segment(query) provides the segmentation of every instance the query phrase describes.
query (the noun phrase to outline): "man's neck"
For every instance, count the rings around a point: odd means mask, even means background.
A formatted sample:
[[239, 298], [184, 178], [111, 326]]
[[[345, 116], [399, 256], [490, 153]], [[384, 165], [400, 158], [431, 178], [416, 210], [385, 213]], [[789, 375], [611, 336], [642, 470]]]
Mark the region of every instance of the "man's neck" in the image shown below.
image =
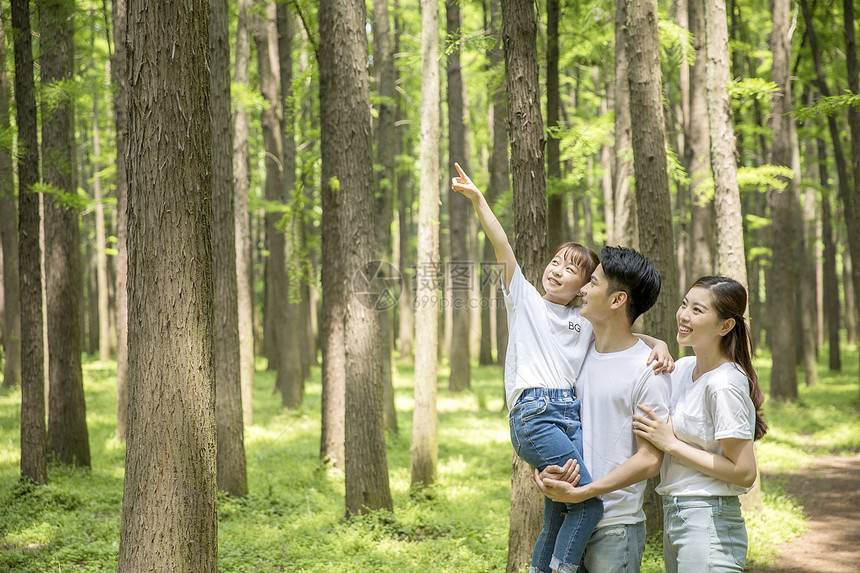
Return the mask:
[[604, 353], [612, 353], [626, 350], [634, 346], [639, 340], [632, 332], [631, 326], [625, 316], [621, 315], [615, 315], [601, 324], [593, 323], [593, 327], [595, 339], [595, 343], [594, 347], [597, 352]]

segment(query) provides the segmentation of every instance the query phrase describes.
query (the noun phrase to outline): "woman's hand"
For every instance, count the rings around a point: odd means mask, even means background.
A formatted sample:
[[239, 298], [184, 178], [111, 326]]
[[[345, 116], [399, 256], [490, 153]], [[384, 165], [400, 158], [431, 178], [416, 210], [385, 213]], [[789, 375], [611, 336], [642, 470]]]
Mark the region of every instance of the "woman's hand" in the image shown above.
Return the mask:
[[645, 416], [637, 414], [633, 416], [633, 431], [635, 435], [645, 438], [656, 447], [664, 452], [668, 452], [678, 441], [677, 437], [675, 436], [672, 421], [670, 415], [665, 422], [651, 409], [646, 406], [640, 404], [636, 406], [645, 413]]
[[482, 196], [480, 191], [466, 174], [458, 163], [454, 163], [455, 166], [459, 173], [459, 177], [452, 178], [452, 188], [453, 190], [462, 194], [471, 200]]
[[646, 365], [651, 365], [655, 374], [667, 374], [673, 372], [675, 367], [675, 363], [667, 345], [663, 340], [655, 339], [655, 343], [646, 361]]

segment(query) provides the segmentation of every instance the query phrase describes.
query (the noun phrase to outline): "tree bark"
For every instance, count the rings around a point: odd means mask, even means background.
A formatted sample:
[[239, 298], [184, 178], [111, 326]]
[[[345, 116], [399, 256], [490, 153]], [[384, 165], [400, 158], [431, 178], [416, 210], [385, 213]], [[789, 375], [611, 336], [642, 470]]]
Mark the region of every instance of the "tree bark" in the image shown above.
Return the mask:
[[[693, 36], [693, 44], [696, 54], [691, 74], [689, 134], [688, 138], [690, 186], [690, 247], [688, 276], [690, 281], [714, 273], [714, 255], [712, 249], [714, 242], [714, 202], [702, 196], [701, 188], [711, 180], [711, 155], [710, 126], [708, 106], [708, 49], [705, 7], [702, 2], [692, 1], [688, 5], [690, 31]], [[681, 285], [683, 290], [688, 285]]]
[[[374, 206], [376, 226], [376, 254], [379, 261], [390, 263], [392, 258], [392, 244], [393, 200], [395, 191], [397, 155], [396, 148], [396, 71], [394, 63], [394, 49], [389, 18], [388, 0], [375, 0], [373, 4], [373, 58], [376, 83], [380, 101], [377, 107], [377, 117], [374, 130], [376, 153], [375, 164], [382, 167], [375, 175], [376, 198]], [[398, 433], [397, 416], [395, 407], [392, 368], [394, 305], [379, 308], [379, 348], [383, 377], [383, 403], [386, 429]]]
[[[318, 14], [320, 37], [319, 51], [322, 182], [325, 193], [338, 195], [341, 227], [337, 271], [351, 282], [361, 273], [365, 264], [374, 258], [373, 193], [372, 152], [367, 38], [365, 31], [365, 6], [363, 0], [322, 0]], [[376, 336], [379, 332], [378, 317], [351, 288], [344, 293], [346, 313], [343, 321], [346, 383], [345, 394], [345, 494], [347, 516], [379, 509], [392, 510], [392, 500], [389, 486], [382, 402], [382, 375]], [[330, 260], [325, 260], [323, 266], [334, 264]]]
[[[544, 133], [539, 100], [539, 68], [536, 43], [537, 27], [534, 3], [523, 0], [502, 0], [502, 30], [505, 54], [505, 74], [510, 126], [510, 156], [513, 190], [513, 207], [516, 257], [526, 279], [533, 285], [541, 284], [540, 277], [546, 263], [547, 246], [546, 175], [544, 164]], [[507, 567], [508, 572], [518, 571], [529, 562], [533, 546], [541, 527], [541, 516], [542, 497], [530, 483], [530, 466], [514, 455], [511, 475], [512, 485]]]
[[[449, 391], [458, 392], [471, 389], [471, 372], [470, 353], [471, 311], [469, 304], [471, 282], [474, 276], [469, 233], [471, 218], [469, 200], [458, 193], [448, 192], [449, 233], [449, 289], [452, 314], [452, 334], [450, 343], [449, 362], [450, 366]], [[453, 163], [458, 162], [469, 173], [469, 154], [466, 143], [466, 126], [464, 120], [464, 88], [460, 60], [460, 51], [462, 47], [460, 24], [460, 0], [446, 0], [446, 30], [449, 39], [456, 39], [458, 47], [449, 54], [447, 64], [447, 94], [449, 135], [448, 140], [449, 159], [448, 164], [450, 173], [456, 173]]]
[[438, 9], [435, 0], [421, 0], [422, 91], [420, 117], [419, 167], [420, 171], [416, 281], [415, 341], [416, 345], [413, 428], [411, 451], [411, 482], [413, 487], [432, 485], [436, 481], [438, 454], [436, 397], [439, 326], [438, 322], [440, 265], [438, 226], [439, 216], [439, 105], [438, 32]]
[[111, 64], [112, 79], [114, 83], [114, 114], [116, 125], [116, 161], [117, 229], [116, 281], [117, 385], [117, 439], [125, 442], [128, 411], [128, 296], [127, 285], [128, 263], [128, 217], [127, 206], [128, 202], [127, 155], [128, 108], [127, 27], [127, 0], [115, 0], [112, 4], [112, 17], [115, 49]]
[[[559, 0], [547, 0], [546, 5], [547, 24], [546, 39], [546, 87], [547, 129], [550, 133], [546, 143], [546, 163], [547, 177], [550, 188], [559, 186], [562, 177], [560, 155], [560, 137], [557, 132], [560, 126], [559, 121], [560, 102], [559, 91], [559, 21], [561, 9]], [[567, 239], [564, 197], [559, 188], [548, 194], [547, 204], [547, 247], [550, 252]]]
[[[767, 297], [771, 318], [768, 334], [773, 361], [771, 377], [771, 397], [776, 400], [794, 400], [797, 396], [796, 356], [794, 319], [796, 306], [794, 287], [796, 276], [794, 267], [795, 237], [793, 230], [794, 222], [794, 188], [790, 181], [782, 192], [771, 190], [772, 220], [772, 263], [767, 282]], [[789, 79], [790, 38], [789, 33], [790, 4], [788, 0], [774, 0], [771, 45], [773, 56], [772, 79], [779, 87], [773, 98], [771, 126], [772, 134], [772, 165], [792, 166], [791, 134], [792, 126], [792, 100]]]
[[[11, 154], [4, 149], [0, 154], [0, 243], [3, 255], [3, 298], [4, 302], [3, 325], [3, 343], [5, 356], [3, 378], [3, 387], [16, 387], [21, 385], [21, 308], [17, 230], [18, 224]], [[5, 23], [0, 22], [0, 129], [6, 130], [10, 129], [9, 100], [10, 95], [7, 71]], [[2, 10], [0, 10], [0, 20], [2, 20]]]
[[110, 359], [111, 346], [109, 322], [109, 314], [108, 283], [106, 245], [105, 216], [101, 180], [101, 144], [99, 131], [99, 97], [96, 89], [93, 94], [92, 140], [93, 144], [92, 152], [93, 160], [93, 196], [95, 203], [96, 240], [95, 245], [96, 276], [98, 312], [98, 350], [100, 360], [104, 362]]
[[21, 307], [21, 386], [22, 390], [21, 411], [21, 470], [22, 478], [38, 484], [47, 484], [46, 434], [42, 280], [40, 232], [40, 197], [32, 188], [39, 180], [39, 157], [30, 17], [28, 0], [13, 0], [11, 6], [15, 69], [16, 124], [18, 129], [18, 185], [19, 209], [18, 216], [19, 268]]
[[[798, 228], [800, 234], [799, 257], [799, 271], [804, 280], [797, 280], [799, 312], [802, 330], [801, 337], [802, 362], [804, 366], [805, 382], [807, 386], [817, 385], [819, 381], [817, 369], [817, 284], [813, 279], [816, 275], [815, 246], [819, 241], [816, 235], [817, 205], [816, 192], [812, 186], [807, 184], [803, 190], [803, 201], [800, 211], [801, 222]], [[806, 140], [805, 157], [813, 157], [815, 152], [811, 140]], [[806, 164], [809, 171], [806, 181], [812, 181], [815, 175], [811, 161]]]
[[[852, 166], [854, 186], [850, 195], [843, 195], [843, 203], [845, 207], [845, 218], [848, 229], [849, 243], [852, 261], [852, 281], [854, 293], [855, 308], [860, 308], [860, 111], [850, 105], [847, 112], [852, 145]], [[860, 93], [860, 65], [858, 61], [855, 27], [855, 7], [852, 0], [843, 0], [845, 48], [848, 85], [849, 91], [854, 94]], [[860, 337], [860, 333], [854, 333]]]
[[302, 230], [304, 213], [302, 203], [297, 197], [296, 180], [295, 108], [292, 86], [293, 72], [292, 44], [294, 25], [294, 17], [288, 4], [276, 3], [276, 13], [280, 78], [280, 96], [282, 117], [281, 132], [283, 151], [282, 161], [284, 182], [288, 207], [285, 229], [285, 257], [287, 266], [286, 287], [282, 294], [286, 296], [287, 328], [295, 334], [285, 350], [287, 362], [279, 369], [279, 386], [287, 396], [284, 401], [293, 409], [302, 404], [304, 396], [305, 353], [303, 349], [308, 344], [303, 327], [302, 314], [301, 285], [303, 281], [302, 250]]
[[238, 498], [248, 494], [240, 371], [234, 202], [233, 145], [231, 106], [229, 43], [229, 10], [227, 0], [211, 0], [209, 29], [212, 166], [212, 241], [215, 323], [214, 351], [215, 355], [215, 392], [217, 455], [217, 483], [220, 490]]
[[[43, 182], [52, 187], [53, 193], [45, 198], [46, 270], [50, 394], [48, 409], [48, 438], [50, 451], [60, 463], [90, 467], [90, 458], [81, 363], [82, 345], [81, 335], [82, 263], [80, 254], [78, 212], [74, 206], [64, 203], [59, 193], [77, 194], [73, 101], [64, 99], [55, 103], [43, 99], [41, 107]], [[41, 81], [45, 87], [72, 80], [73, 70], [73, 3], [68, 0], [56, 0], [39, 4]]]
[[830, 183], [827, 167], [827, 151], [823, 139], [817, 139], [817, 146], [819, 173], [819, 181], [822, 190], [821, 197], [821, 210], [823, 253], [823, 268], [824, 274], [823, 286], [825, 306], [825, 322], [827, 326], [827, 337], [829, 349], [828, 363], [830, 371], [841, 371], [840, 336], [840, 310], [839, 285], [836, 270], [836, 243], [833, 228], [834, 224], [830, 193], [828, 191]]
[[[248, 166], [249, 146], [249, 112], [240, 104], [233, 110], [233, 172], [235, 184], [235, 223], [238, 317], [240, 356], [240, 370], [244, 426], [253, 424], [253, 387], [255, 368], [253, 283], [249, 204], [250, 175]], [[253, 0], [239, 0], [235, 52], [235, 58], [233, 82], [247, 90], [249, 81], [250, 43], [248, 10]]]
[[211, 135], [209, 85], [209, 5], [202, 1], [180, 4], [134, 0], [128, 3], [129, 42], [129, 410], [125, 475], [117, 572], [152, 570], [214, 573], [217, 569], [217, 521], [214, 326], [211, 230]]
[[274, 1], [265, 1], [265, 16], [255, 16], [254, 37], [257, 50], [261, 91], [266, 101], [261, 118], [266, 156], [265, 198], [269, 204], [265, 216], [265, 231], [268, 254], [265, 273], [264, 336], [264, 346], [270, 369], [276, 369], [276, 388], [281, 394], [284, 408], [296, 408], [301, 404], [290, 389], [297, 375], [301, 379], [301, 369], [296, 367], [290, 356], [289, 324], [288, 299], [284, 294], [290, 292], [286, 264], [286, 235], [278, 229], [283, 213], [272, 207], [284, 205], [287, 201], [285, 175], [283, 159], [282, 121], [279, 96], [280, 78]]
[[615, 213], [614, 218], [614, 238], [617, 245], [637, 248], [639, 239], [638, 230], [636, 199], [634, 192], [629, 186], [633, 170], [630, 102], [630, 89], [628, 77], [629, 69], [627, 49], [628, 33], [626, 26], [628, 0], [617, 0], [615, 4], [615, 169], [613, 177]]

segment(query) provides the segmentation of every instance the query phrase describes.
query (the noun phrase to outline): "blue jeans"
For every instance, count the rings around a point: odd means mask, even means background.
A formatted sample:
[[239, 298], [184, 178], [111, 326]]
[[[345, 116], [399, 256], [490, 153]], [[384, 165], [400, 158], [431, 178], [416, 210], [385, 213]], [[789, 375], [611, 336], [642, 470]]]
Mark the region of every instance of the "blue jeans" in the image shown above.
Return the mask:
[[593, 533], [587, 545], [581, 569], [586, 573], [640, 573], [645, 546], [646, 528], [644, 521], [640, 523], [612, 525], [599, 528]]
[[667, 573], [724, 572], [740, 572], [744, 570], [748, 543], [746, 528], [737, 496], [677, 497], [663, 496], [664, 524], [664, 561]]
[[[512, 444], [519, 457], [540, 471], [550, 465], [563, 465], [570, 459], [578, 460], [580, 468], [580, 484], [585, 485], [593, 480], [584, 465], [582, 455], [582, 433], [579, 415], [580, 401], [574, 397], [572, 389], [551, 389], [537, 388], [524, 391], [510, 413], [510, 428]], [[534, 548], [530, 570], [537, 572], [548, 572], [553, 569], [562, 573], [576, 572], [587, 542], [603, 514], [602, 500], [595, 498], [576, 504], [557, 503], [547, 498], [545, 502], [543, 527]]]

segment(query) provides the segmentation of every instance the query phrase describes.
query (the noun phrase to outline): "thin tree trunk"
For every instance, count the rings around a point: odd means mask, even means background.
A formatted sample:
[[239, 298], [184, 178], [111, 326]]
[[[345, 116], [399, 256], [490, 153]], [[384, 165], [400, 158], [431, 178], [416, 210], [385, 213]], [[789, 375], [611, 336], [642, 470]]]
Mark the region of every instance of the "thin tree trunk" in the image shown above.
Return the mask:
[[[289, 288], [286, 260], [286, 236], [277, 228], [283, 214], [279, 211], [268, 208], [265, 217], [266, 239], [268, 254], [266, 261], [264, 318], [264, 342], [270, 370], [276, 369], [276, 388], [281, 394], [284, 408], [296, 408], [301, 403], [293, 401], [294, 395], [289, 389], [296, 375], [300, 376], [301, 372], [290, 359], [290, 347], [294, 346], [289, 339], [289, 315], [287, 298], [284, 294]], [[265, 16], [256, 16], [254, 26], [254, 38], [257, 50], [261, 92], [266, 100], [261, 119], [266, 157], [265, 197], [270, 205], [282, 205], [286, 203], [285, 170], [282, 162], [283, 147], [279, 93], [280, 79], [275, 11], [275, 3], [267, 0]]]
[[93, 139], [93, 194], [95, 205], [96, 239], [95, 243], [97, 288], [98, 298], [98, 348], [100, 360], [104, 362], [110, 359], [111, 342], [109, 338], [109, 310], [107, 264], [105, 222], [105, 216], [100, 173], [101, 169], [101, 144], [99, 131], [99, 102], [98, 91], [93, 91], [93, 115], [92, 119]]
[[743, 220], [737, 176], [731, 103], [727, 91], [728, 84], [731, 80], [727, 20], [725, 0], [707, 0], [705, 7], [705, 27], [707, 38], [707, 79], [708, 113], [710, 120], [710, 138], [711, 160], [714, 175], [716, 222], [716, 227], [720, 230], [717, 234], [717, 266], [719, 274], [733, 278], [743, 285], [747, 286], [746, 263], [743, 239]]
[[415, 322], [416, 326], [415, 341], [416, 345], [413, 428], [411, 451], [411, 482], [413, 487], [432, 485], [436, 479], [438, 458], [436, 396], [437, 372], [439, 293], [438, 282], [439, 250], [439, 152], [438, 148], [439, 130], [440, 83], [438, 64], [438, 7], [434, 0], [421, 0], [422, 95], [421, 100], [419, 162], [420, 173], [418, 227], [417, 281]]
[[[14, 186], [12, 159], [11, 154], [4, 149], [0, 153], [0, 241], [3, 257], [3, 298], [4, 302], [3, 323], [4, 368], [3, 377], [3, 387], [16, 387], [21, 385], [21, 308], [17, 227], [17, 209]], [[0, 129], [9, 130], [10, 123], [9, 99], [10, 95], [7, 71], [5, 23], [0, 8]]]
[[229, 10], [227, 0], [211, 0], [209, 36], [212, 149], [212, 241], [215, 322], [214, 327], [216, 436], [217, 440], [217, 483], [220, 490], [238, 498], [248, 494], [240, 371], [234, 203], [233, 150], [229, 50]]
[[121, 573], [148, 570], [214, 573], [217, 569], [217, 517], [214, 325], [211, 231], [211, 128], [209, 96], [209, 2], [197, 1], [181, 4], [132, 0], [128, 5], [129, 37], [129, 412], [124, 486], [117, 572]]
[[[339, 273], [351, 281], [374, 256], [372, 148], [367, 36], [365, 32], [366, 14], [363, 0], [322, 0], [318, 14], [320, 37], [319, 57], [322, 176], [324, 193], [335, 193], [344, 199], [339, 206], [341, 227], [338, 263], [326, 259], [324, 266], [335, 264]], [[392, 500], [389, 486], [382, 401], [382, 369], [377, 348], [379, 328], [377, 315], [350, 289], [343, 291], [346, 313], [343, 321], [346, 374], [345, 403], [345, 498], [347, 515], [359, 514], [378, 509], [392, 510]]]
[[[46, 270], [50, 394], [48, 412], [48, 446], [58, 462], [89, 468], [90, 458], [81, 363], [82, 345], [81, 337], [82, 265], [80, 250], [78, 212], [74, 206], [65, 204], [55, 195], [45, 200]], [[73, 194], [77, 192], [73, 101], [50, 102], [44, 99], [41, 106], [42, 157], [47, 158], [43, 165], [43, 182], [58, 191]], [[47, 88], [60, 82], [71, 81], [73, 72], [73, 3], [69, 0], [59, 0], [39, 4], [41, 83]]]
[[714, 241], [714, 202], [704, 197], [701, 190], [711, 180], [711, 155], [710, 126], [708, 106], [708, 49], [706, 26], [705, 7], [702, 2], [693, 1], [689, 3], [689, 24], [696, 54], [691, 73], [689, 137], [688, 136], [690, 187], [690, 235], [689, 280], [694, 281], [702, 276], [714, 274], [714, 259], [712, 248]]
[[[546, 89], [547, 129], [550, 133], [546, 143], [546, 163], [547, 177], [550, 187], [559, 184], [562, 177], [560, 155], [560, 136], [558, 135], [560, 102], [559, 93], [559, 22], [561, 9], [559, 0], [547, 0], [546, 5], [547, 28], [546, 35]], [[551, 251], [566, 240], [565, 223], [564, 196], [561, 192], [549, 193], [547, 201], [547, 247]]]
[[[376, 143], [376, 164], [383, 167], [376, 174], [375, 186], [377, 194], [374, 207], [376, 224], [376, 255], [381, 262], [390, 263], [392, 256], [392, 242], [393, 200], [395, 191], [397, 158], [396, 151], [396, 70], [394, 64], [394, 46], [391, 35], [388, 6], [388, 0], [375, 0], [373, 4], [373, 45], [375, 76], [380, 99], [374, 132]], [[383, 381], [383, 400], [386, 429], [397, 433], [397, 416], [395, 406], [392, 369], [393, 337], [393, 315], [394, 305], [386, 303], [379, 311], [380, 335], [378, 348], [382, 365]]]
[[[238, 317], [240, 356], [240, 371], [244, 426], [250, 426], [253, 422], [253, 386], [255, 369], [253, 281], [249, 204], [250, 175], [248, 166], [249, 144], [249, 118], [247, 109], [240, 104], [235, 107], [233, 114], [233, 172], [235, 183], [235, 223]], [[249, 82], [250, 42], [248, 10], [252, 0], [239, 0], [235, 52], [235, 58], [233, 82], [247, 89]]]
[[284, 401], [293, 409], [302, 404], [304, 396], [305, 353], [302, 352], [303, 344], [307, 344], [302, 326], [301, 286], [302, 282], [302, 222], [304, 215], [301, 201], [297, 201], [296, 178], [295, 109], [292, 87], [293, 72], [292, 43], [294, 31], [294, 16], [289, 5], [284, 3], [276, 3], [276, 13], [280, 78], [280, 96], [282, 116], [281, 135], [283, 149], [282, 162], [284, 185], [288, 207], [288, 216], [285, 228], [285, 257], [287, 266], [286, 285], [282, 295], [286, 294], [288, 329], [295, 334], [285, 350], [287, 363], [282, 363], [279, 373], [281, 391], [288, 396]]
[[[452, 314], [452, 334], [450, 344], [450, 368], [449, 391], [456, 392], [468, 390], [471, 386], [471, 371], [470, 354], [471, 310], [469, 306], [470, 289], [474, 269], [471, 252], [469, 231], [471, 218], [469, 200], [458, 193], [448, 192], [449, 233], [450, 246], [449, 251], [450, 295]], [[460, 39], [460, 0], [446, 0], [446, 27], [448, 38], [457, 38], [458, 48], [450, 52], [447, 63], [447, 80], [449, 173], [456, 173], [453, 163], [458, 162], [469, 172], [469, 154], [466, 143], [466, 126], [464, 120], [464, 86], [460, 61], [460, 52], [462, 45]]]
[[[767, 297], [771, 318], [768, 334], [771, 352], [774, 357], [771, 379], [771, 398], [778, 400], [793, 400], [797, 398], [796, 353], [794, 339], [795, 294], [794, 283], [796, 276], [794, 267], [795, 237], [793, 230], [794, 222], [794, 190], [792, 182], [787, 182], [787, 187], [781, 191], [771, 191], [772, 217], [772, 263], [767, 282]], [[771, 45], [773, 56], [772, 78], [779, 88], [774, 95], [772, 105], [772, 165], [792, 166], [791, 134], [793, 118], [791, 117], [792, 101], [789, 79], [790, 36], [789, 31], [790, 6], [788, 0], [773, 0], [773, 26], [771, 36]]]
[[116, 127], [116, 161], [117, 229], [116, 281], [117, 365], [117, 438], [125, 442], [128, 410], [128, 293], [127, 289], [128, 259], [128, 211], [128, 185], [126, 161], [128, 150], [127, 142], [128, 116], [127, 20], [127, 0], [115, 0], [112, 4], [112, 14], [115, 49], [111, 64], [114, 86], [114, 112]]
[[[849, 232], [849, 243], [852, 261], [852, 281], [855, 299], [855, 308], [860, 308], [860, 112], [853, 106], [849, 106], [847, 113], [852, 145], [852, 168], [854, 185], [851, 194], [842, 196], [845, 207], [845, 219]], [[860, 93], [860, 65], [858, 61], [855, 27], [855, 6], [853, 0], [843, 0], [845, 48], [848, 85], [849, 91], [854, 94]]]
[[819, 173], [819, 181], [822, 190], [821, 197], [821, 208], [824, 280], [823, 285], [829, 352], [829, 367], [831, 371], [841, 371], [840, 338], [840, 308], [839, 289], [836, 268], [836, 245], [833, 226], [834, 222], [829, 190], [829, 177], [827, 169], [827, 153], [824, 141], [820, 137], [817, 141], [817, 146]]
[[[800, 236], [798, 261], [800, 274], [805, 280], [797, 280], [799, 313], [801, 325], [802, 361], [804, 368], [806, 386], [816, 386], [819, 381], [817, 369], [817, 323], [816, 282], [812, 279], [816, 276], [815, 245], [819, 242], [816, 236], [817, 204], [816, 191], [808, 183], [803, 190], [803, 200], [799, 214], [800, 222], [798, 229]], [[813, 157], [815, 152], [811, 140], [807, 140], [805, 147], [806, 157]], [[811, 161], [807, 163], [808, 171], [805, 181], [812, 181], [815, 175]], [[799, 143], [797, 147], [798, 152], [797, 163], [800, 159]]]
[[45, 421], [45, 394], [43, 316], [40, 196], [31, 188], [39, 182], [39, 158], [30, 17], [28, 0], [13, 0], [11, 6], [15, 69], [16, 124], [18, 129], [18, 180], [19, 212], [18, 227], [21, 310], [22, 371], [21, 380], [22, 395], [21, 404], [21, 477], [37, 484], [47, 484], [47, 439]]
[[[532, 284], [540, 284], [540, 277], [546, 262], [547, 248], [546, 174], [544, 164], [544, 132], [539, 99], [539, 68], [536, 43], [537, 25], [534, 3], [523, 0], [502, 0], [502, 29], [505, 53], [505, 73], [510, 125], [511, 170], [512, 174], [515, 242], [514, 250], [525, 277]], [[511, 477], [512, 482], [507, 572], [518, 571], [529, 562], [532, 550], [541, 526], [542, 495], [530, 484], [530, 466], [514, 454]]]
[[617, 0], [615, 4], [615, 171], [613, 177], [614, 184], [615, 224], [614, 234], [615, 242], [620, 246], [637, 247], [639, 243], [636, 200], [634, 192], [629, 185], [634, 170], [633, 161], [631, 126], [629, 71], [627, 44], [629, 32], [626, 27], [628, 0]]

